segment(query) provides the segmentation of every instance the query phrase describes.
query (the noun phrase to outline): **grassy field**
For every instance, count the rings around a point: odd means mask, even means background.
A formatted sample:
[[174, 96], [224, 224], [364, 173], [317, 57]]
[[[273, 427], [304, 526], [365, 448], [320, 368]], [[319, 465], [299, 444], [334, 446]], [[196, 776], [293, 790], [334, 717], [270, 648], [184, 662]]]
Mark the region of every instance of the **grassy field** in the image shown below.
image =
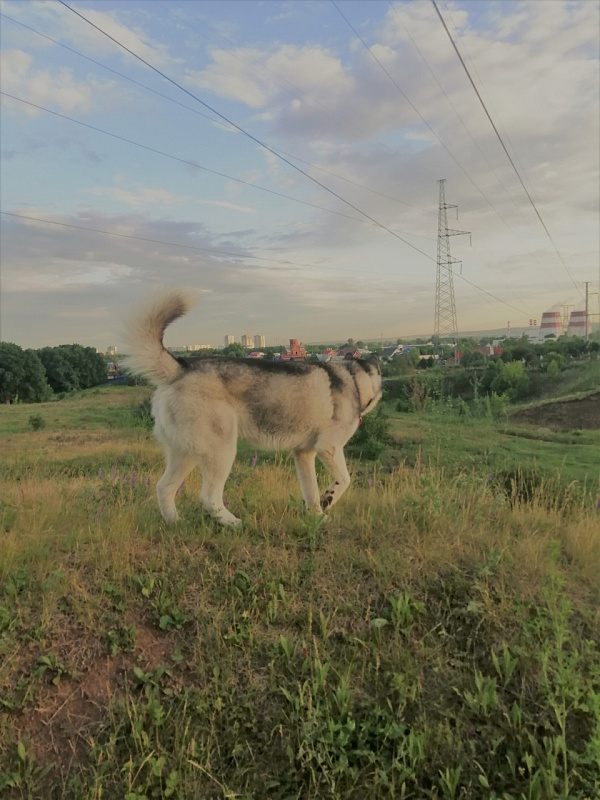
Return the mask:
[[[356, 798], [481, 798], [501, 800], [595, 799], [600, 793], [600, 515], [598, 506], [599, 432], [558, 432], [459, 417], [443, 410], [411, 415], [392, 414], [393, 439], [379, 463], [353, 462], [353, 485], [325, 522], [303, 515], [292, 461], [284, 454], [257, 454], [242, 447], [226, 488], [226, 500], [245, 525], [233, 533], [218, 528], [198, 510], [199, 475], [191, 473], [177, 499], [182, 520], [174, 529], [163, 526], [154, 494], [164, 461], [143, 419], [133, 412], [149, 394], [149, 389], [108, 386], [44, 405], [0, 407], [0, 795], [15, 798], [82, 800]], [[525, 492], [518, 475], [531, 476]], [[35, 431], [29, 417], [43, 418]]]

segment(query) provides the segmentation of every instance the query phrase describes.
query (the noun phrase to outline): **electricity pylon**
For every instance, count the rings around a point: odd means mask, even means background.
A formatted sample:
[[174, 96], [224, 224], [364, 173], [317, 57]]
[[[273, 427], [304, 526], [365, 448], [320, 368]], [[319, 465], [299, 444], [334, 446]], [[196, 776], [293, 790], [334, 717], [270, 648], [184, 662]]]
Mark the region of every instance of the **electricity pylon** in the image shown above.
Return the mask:
[[439, 202], [438, 225], [436, 289], [434, 335], [439, 342], [441, 336], [450, 336], [457, 347], [458, 341], [458, 335], [452, 265], [461, 262], [452, 258], [449, 240], [450, 236], [471, 234], [465, 231], [449, 229], [447, 223], [447, 208], [459, 208], [455, 205], [450, 205], [445, 202], [445, 179], [440, 179], [439, 184]]

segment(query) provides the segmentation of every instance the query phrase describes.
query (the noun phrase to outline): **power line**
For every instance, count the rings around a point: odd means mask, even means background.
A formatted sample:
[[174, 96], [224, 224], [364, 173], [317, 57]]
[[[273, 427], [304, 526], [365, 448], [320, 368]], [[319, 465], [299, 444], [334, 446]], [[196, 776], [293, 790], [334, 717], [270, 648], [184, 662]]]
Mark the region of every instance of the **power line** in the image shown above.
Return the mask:
[[402, 26], [405, 32], [430, 74], [434, 80], [470, 139], [479, 152], [483, 160], [488, 168], [493, 174], [514, 206], [519, 211], [518, 206], [500, 177], [496, 172], [493, 166], [489, 163], [483, 150], [471, 132], [467, 124], [453, 102], [436, 75], [426, 58], [408, 29], [398, 14], [395, 6], [393, 5], [392, 0], [387, 1], [394, 15]]
[[497, 209], [442, 140], [430, 124], [423, 116], [382, 62], [377, 57], [369, 46], [350, 21], [343, 13], [337, 5], [335, 0], [330, 0], [331, 3], [353, 32], [380, 68], [396, 88], [405, 100], [426, 126], [438, 142], [485, 201], [511, 231], [513, 230]]
[[[19, 102], [49, 114], [142, 149], [203, 171], [282, 198], [358, 222], [362, 224], [371, 225], [375, 224], [368, 220], [352, 216], [306, 201], [291, 196], [249, 181], [244, 180], [201, 165], [196, 162], [187, 160], [106, 130], [52, 110], [40, 105], [0, 90], [0, 95]], [[406, 235], [429, 239], [431, 237], [423, 237], [416, 234], [403, 233]]]
[[522, 178], [481, 96], [451, 34], [437, 5], [436, 0], [431, 1], [459, 60], [494, 131], [517, 177], [529, 201], [545, 231], [558, 257], [574, 285], [583, 298], [583, 294], [581, 289], [575, 280], [562, 256], [559, 251], [535, 203]]
[[[447, 93], [421, 50], [400, 16], [391, 0], [388, 0], [388, 4], [394, 15], [403, 28], [427, 69], [463, 127], [465, 131], [479, 152], [483, 160], [490, 171], [494, 176], [504, 191], [507, 197], [524, 220], [526, 219], [523, 211], [517, 204], [515, 200], [494, 168], [488, 161], [484, 152], [475, 138], [472, 134], [467, 124]], [[522, 241], [522, 239], [512, 226], [488, 200], [488, 202], [501, 220], [512, 233], [517, 241]], [[537, 255], [529, 252], [530, 257], [543, 269], [544, 265], [540, 260]], [[460, 32], [458, 34], [460, 38]]]
[[[103, 235], [181, 248], [194, 251], [204, 252], [213, 255], [224, 255], [242, 261], [246, 259], [258, 260], [290, 266], [314, 269], [318, 271], [330, 271], [356, 275], [349, 270], [285, 260], [276, 259], [248, 254], [235, 253], [230, 251], [202, 247], [169, 241], [114, 232], [87, 226], [77, 225], [12, 212], [0, 211], [4, 216], [58, 226], [60, 227], [91, 232]], [[530, 314], [509, 304], [491, 293], [468, 280], [462, 276], [457, 275], [463, 280], [478, 290], [501, 303], [525, 314]], [[391, 275], [369, 271], [369, 275], [380, 275], [389, 279]]]
[[[431, 256], [405, 240], [386, 226], [376, 220], [298, 167], [274, 149], [232, 121], [131, 50], [70, 6], [63, 0], [58, 0], [59, 3], [86, 22], [142, 63], [205, 107], [235, 129], [286, 163], [294, 169], [375, 224], [429, 259], [435, 261]], [[145, 241], [183, 247], [232, 256], [236, 258], [250, 258], [287, 264], [294, 264], [294, 262], [286, 262], [254, 256], [245, 256], [238, 254], [215, 250], [211, 251], [207, 248], [193, 248], [189, 246], [121, 234], [46, 220], [29, 217], [29, 219], [72, 228], [79, 228], [102, 234], [124, 238], [135, 238]], [[507, 306], [514, 307], [470, 281], [466, 281], [475, 288]], [[311, 265], [298, 265], [318, 269], [337, 271], [346, 271], [332, 268], [318, 267]], [[23, 215], [9, 214], [9, 212], [0, 212], [10, 216], [28, 218]], [[89, 127], [86, 123], [80, 123]], [[199, 166], [190, 162], [194, 166]]]
[[354, 210], [402, 242], [430, 260], [434, 260], [433, 257], [416, 247], [350, 202], [302, 169], [255, 136], [205, 102], [130, 49], [109, 34], [66, 3], [65, 0], [58, 0], [59, 3], [149, 68], [226, 122], [248, 138], [271, 153], [298, 172]]
[[[111, 67], [84, 54], [79, 51], [0, 11], [0, 17], [7, 19], [16, 24], [79, 57], [88, 61], [117, 76], [168, 101], [229, 131], [230, 126], [216, 118], [189, 106]], [[308, 166], [373, 194], [380, 196], [397, 204], [416, 209], [426, 214], [435, 214], [432, 210], [419, 207], [379, 191], [319, 165], [301, 158], [272, 145], [273, 150]]]
[[286, 260], [277, 259], [211, 248], [206, 248], [198, 246], [138, 236], [67, 223], [4, 211], [0, 211], [1, 215], [22, 219], [73, 229], [87, 231], [109, 236], [170, 246], [217, 255], [232, 257], [239, 260], [251, 259], [265, 261], [280, 264], [322, 270], [341, 272], [348, 272], [348, 270], [330, 268]]
[[[340, 272], [360, 277], [350, 270], [341, 268], [328, 267], [300, 262], [272, 258], [211, 248], [205, 248], [199, 246], [126, 234], [80, 225], [76, 225], [27, 215], [4, 211], [0, 211], [2, 215], [24, 220], [28, 220], [60, 227], [86, 231], [108, 236], [181, 248], [194, 251], [204, 252], [212, 255], [225, 256], [241, 261], [248, 259], [264, 261], [289, 266], [313, 269], [319, 271], [325, 271]], [[369, 272], [369, 275], [381, 275], [389, 280], [390, 275], [386, 273]]]

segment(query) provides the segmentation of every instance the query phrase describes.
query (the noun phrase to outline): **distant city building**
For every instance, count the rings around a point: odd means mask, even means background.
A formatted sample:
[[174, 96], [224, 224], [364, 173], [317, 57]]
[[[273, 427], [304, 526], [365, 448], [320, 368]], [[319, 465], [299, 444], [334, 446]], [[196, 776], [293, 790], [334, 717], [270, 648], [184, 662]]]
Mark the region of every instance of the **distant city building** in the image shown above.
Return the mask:
[[306, 350], [303, 345], [299, 343], [297, 339], [290, 339], [290, 343], [289, 348], [284, 346], [282, 352], [281, 357], [281, 361], [302, 360], [306, 358]]
[[235, 344], [235, 337], [231, 334], [226, 334], [224, 338], [224, 346], [227, 347], [231, 345]]
[[110, 356], [116, 356], [118, 353], [118, 347], [114, 345], [109, 345], [106, 351], [106, 354]]
[[348, 358], [359, 358], [360, 354], [358, 348], [352, 345], [346, 345], [338, 350], [337, 357]]
[[185, 345], [185, 351], [192, 352], [211, 349], [211, 345], [207, 344], [193, 344], [189, 345]]
[[243, 334], [241, 338], [241, 343], [243, 347], [248, 348], [253, 348], [254, 346], [253, 340], [251, 335], [249, 334]]
[[265, 335], [263, 334], [259, 334], [254, 336], [254, 346], [255, 348], [260, 349], [265, 347]]

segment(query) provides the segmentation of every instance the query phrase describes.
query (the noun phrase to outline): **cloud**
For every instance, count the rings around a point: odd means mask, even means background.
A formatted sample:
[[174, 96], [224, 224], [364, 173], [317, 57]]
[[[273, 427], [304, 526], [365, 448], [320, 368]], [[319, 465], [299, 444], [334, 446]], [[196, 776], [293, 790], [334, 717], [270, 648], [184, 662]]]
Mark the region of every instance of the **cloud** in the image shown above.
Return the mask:
[[250, 214], [254, 214], [257, 212], [252, 207], [237, 204], [226, 201], [208, 200], [196, 200], [196, 203], [206, 205], [214, 206], [241, 213]]
[[103, 196], [132, 207], [146, 207], [153, 204], [166, 205], [173, 205], [187, 202], [189, 198], [182, 196], [177, 196], [165, 189], [148, 187], [139, 187], [134, 190], [129, 191], [118, 187], [100, 186], [88, 188], [87, 192], [92, 195]]
[[[48, 69], [35, 69], [33, 57], [21, 50], [10, 50], [0, 54], [0, 64], [3, 91], [20, 97], [41, 105], [53, 105], [66, 112], [77, 109], [89, 112], [93, 88], [89, 81], [75, 82], [70, 69], [59, 69], [54, 75]], [[40, 112], [33, 107], [18, 106], [31, 116], [37, 116]], [[15, 108], [13, 103], [10, 108]]]

